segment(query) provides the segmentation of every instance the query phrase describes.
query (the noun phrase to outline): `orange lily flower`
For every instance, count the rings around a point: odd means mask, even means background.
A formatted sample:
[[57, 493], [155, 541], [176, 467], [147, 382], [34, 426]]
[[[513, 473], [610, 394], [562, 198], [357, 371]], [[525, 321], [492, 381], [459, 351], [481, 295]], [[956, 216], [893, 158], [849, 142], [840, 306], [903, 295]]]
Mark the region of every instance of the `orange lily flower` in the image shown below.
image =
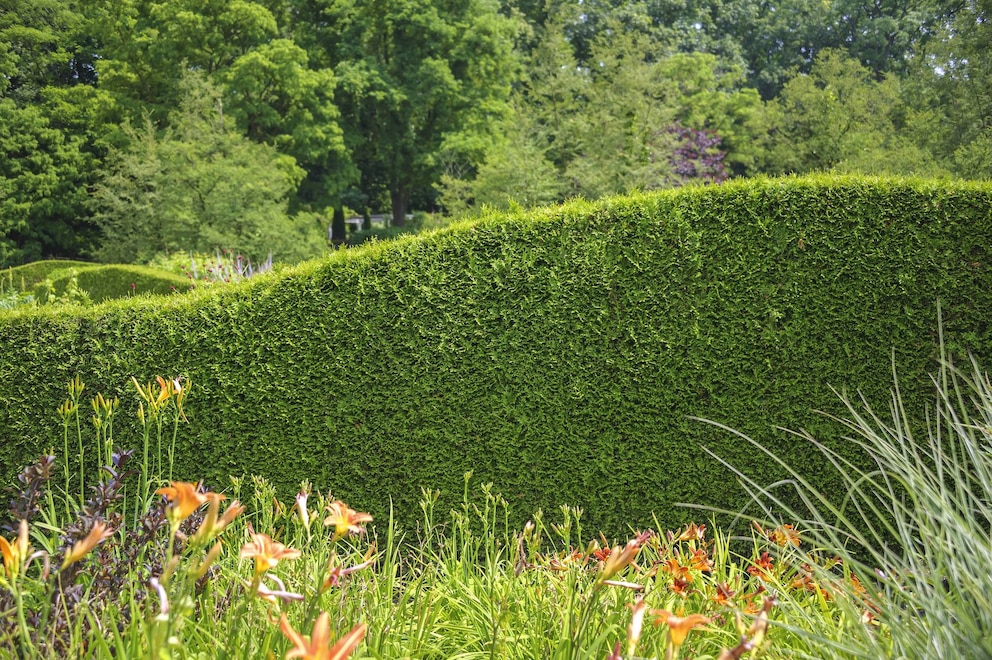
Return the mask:
[[681, 565], [677, 558], [671, 557], [664, 562], [661, 566], [661, 569], [665, 572], [671, 574], [675, 580], [681, 579], [691, 583], [692, 579], [689, 567]]
[[706, 525], [697, 525], [693, 523], [689, 525], [676, 540], [679, 541], [703, 541], [705, 535]]
[[162, 406], [160, 405], [172, 395], [171, 383], [160, 376], [156, 376], [156, 380], [160, 388], [160, 391], [156, 399], [155, 404], [157, 406]]
[[748, 567], [747, 572], [756, 577], [765, 578], [773, 571], [774, 563], [768, 552], [767, 551], [762, 553], [760, 557], [755, 562], [753, 566]]
[[799, 534], [791, 524], [780, 525], [773, 530], [766, 530], [756, 521], [752, 521], [752, 526], [762, 535], [777, 545], [781, 547], [791, 544], [798, 547], [801, 543], [801, 539]]
[[633, 563], [639, 550], [643, 543], [653, 536], [653, 532], [649, 530], [629, 541], [621, 552], [617, 546], [612, 550], [602, 565], [599, 578], [600, 583], [607, 580], [627, 566]]
[[694, 550], [690, 561], [690, 568], [708, 573], [713, 571], [713, 562], [709, 558], [706, 550], [702, 548]]
[[731, 590], [727, 582], [721, 582], [716, 587], [716, 593], [710, 597], [716, 604], [722, 607], [728, 607], [733, 606], [733, 596], [735, 595], [735, 591]]
[[327, 526], [335, 526], [335, 538], [338, 539], [350, 534], [358, 534], [364, 531], [362, 525], [373, 520], [372, 516], [368, 513], [358, 512], [349, 508], [343, 501], [337, 500], [327, 505], [329, 515], [323, 523]]
[[697, 591], [691, 588], [691, 579], [675, 578], [669, 588], [673, 592], [681, 596], [687, 596]]
[[8, 579], [15, 580], [28, 554], [30, 548], [28, 538], [28, 525], [26, 519], [21, 519], [19, 527], [19, 531], [17, 539], [13, 542], [9, 542], [0, 536], [0, 555], [2, 555], [4, 562], [4, 571]]
[[85, 538], [75, 544], [66, 556], [61, 567], [62, 571], [70, 565], [83, 558], [101, 542], [112, 534], [112, 530], [108, 530], [106, 524], [101, 521], [97, 521]]
[[293, 648], [286, 653], [285, 659], [300, 658], [304, 660], [343, 660], [348, 658], [362, 640], [367, 630], [367, 625], [363, 623], [357, 625], [332, 646], [330, 646], [329, 614], [322, 612], [314, 626], [312, 635], [308, 637], [302, 635], [293, 629], [285, 614], [280, 615], [280, 629], [293, 644]]
[[173, 481], [169, 487], [163, 487], [156, 490], [157, 494], [164, 495], [169, 501], [169, 505], [166, 510], [166, 516], [169, 520], [173, 530], [177, 529], [182, 522], [207, 501], [207, 496], [199, 492], [197, 484]]
[[242, 558], [252, 557], [255, 561], [255, 575], [258, 576], [275, 566], [282, 560], [294, 559], [300, 556], [301, 552], [274, 541], [267, 535], [263, 533], [253, 533], [251, 542], [244, 545], [240, 552]]
[[671, 657], [672, 653], [677, 653], [678, 649], [682, 646], [690, 631], [697, 627], [709, 624], [712, 619], [699, 614], [693, 614], [686, 617], [679, 617], [663, 609], [661, 610], [651, 610], [652, 614], [657, 616], [655, 626], [663, 623], [667, 625], [671, 647], [665, 657]]
[[239, 515], [246, 509], [237, 499], [230, 504], [222, 515], [218, 517], [219, 503], [227, 498], [221, 494], [215, 493], [207, 493], [204, 495], [209, 501], [207, 513], [199, 528], [192, 538], [194, 542], [204, 545], [222, 533], [225, 528]]

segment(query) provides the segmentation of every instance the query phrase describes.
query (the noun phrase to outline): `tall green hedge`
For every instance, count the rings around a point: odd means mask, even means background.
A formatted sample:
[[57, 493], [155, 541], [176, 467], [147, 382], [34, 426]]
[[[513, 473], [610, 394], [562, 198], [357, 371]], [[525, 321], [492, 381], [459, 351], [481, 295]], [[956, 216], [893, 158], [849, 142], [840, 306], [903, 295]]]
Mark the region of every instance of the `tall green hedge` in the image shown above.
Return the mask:
[[831, 387], [863, 392], [870, 401], [886, 407], [894, 360], [910, 406], [920, 410], [931, 397], [926, 374], [935, 368], [938, 297], [951, 352], [992, 358], [989, 314], [992, 309], [992, 184], [821, 177], [742, 181], [490, 217], [443, 231], [337, 253], [327, 259], [220, 289], [177, 297], [115, 302], [71, 313], [44, 310], [0, 316], [0, 436], [4, 479], [48, 446], [60, 446], [55, 408], [64, 397], [64, 383], [78, 373], [93, 391], [117, 392], [133, 410], [129, 378], [185, 374], [194, 382], [179, 453], [181, 476], [224, 487], [230, 474], [256, 473], [267, 476], [288, 497], [302, 478], [382, 518], [391, 502], [403, 523], [416, 520], [421, 487], [440, 488], [446, 505], [459, 498], [467, 470], [507, 497], [520, 520], [539, 507], [548, 513], [564, 503], [583, 506], [586, 527], [621, 534], [629, 526], [672, 525], [701, 515], [675, 506], [679, 501], [734, 508], [747, 499], [728, 471], [702, 451], [703, 445], [768, 484], [782, 477], [773, 465], [730, 434], [689, 418], [708, 417], [749, 433], [831, 490], [838, 487], [810, 447], [775, 427], [806, 428], [848, 455], [855, 455], [834, 424], [813, 411], [842, 409]]

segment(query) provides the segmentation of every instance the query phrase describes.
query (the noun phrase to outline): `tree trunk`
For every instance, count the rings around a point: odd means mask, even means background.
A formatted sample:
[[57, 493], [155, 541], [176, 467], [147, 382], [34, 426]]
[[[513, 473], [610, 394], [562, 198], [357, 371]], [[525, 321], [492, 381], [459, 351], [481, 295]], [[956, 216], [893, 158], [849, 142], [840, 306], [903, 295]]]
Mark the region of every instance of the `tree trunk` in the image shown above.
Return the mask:
[[346, 238], [346, 227], [343, 207], [337, 206], [334, 210], [332, 221], [331, 232], [332, 241], [335, 245], [339, 245], [345, 242]]
[[406, 217], [406, 213], [410, 195], [408, 187], [404, 185], [399, 185], [391, 191], [392, 215], [392, 226], [397, 227], [401, 227], [405, 225]]

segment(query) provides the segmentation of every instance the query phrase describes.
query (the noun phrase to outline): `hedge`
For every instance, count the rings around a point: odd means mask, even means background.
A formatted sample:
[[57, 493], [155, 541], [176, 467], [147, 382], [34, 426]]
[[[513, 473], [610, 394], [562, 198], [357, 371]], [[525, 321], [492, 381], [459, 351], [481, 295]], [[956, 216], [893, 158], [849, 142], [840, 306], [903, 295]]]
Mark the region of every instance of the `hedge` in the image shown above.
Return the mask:
[[73, 268], [79, 271], [97, 266], [93, 263], [73, 260], [40, 260], [32, 263], [0, 270], [0, 283], [5, 283], [23, 292], [28, 292], [36, 285], [51, 277], [53, 273]]
[[0, 316], [0, 430], [3, 479], [60, 439], [56, 409], [69, 379], [79, 374], [93, 392], [117, 393], [130, 411], [136, 404], [128, 379], [183, 374], [194, 382], [181, 442], [179, 474], [224, 488], [230, 475], [263, 474], [289, 499], [302, 478], [382, 520], [392, 505], [402, 525], [418, 520], [421, 487], [442, 490], [441, 507], [460, 501], [465, 471], [509, 499], [517, 523], [540, 507], [549, 518], [562, 503], [582, 506], [585, 529], [623, 535], [629, 527], [672, 526], [703, 514], [676, 506], [679, 501], [735, 509], [748, 500], [727, 469], [704, 452], [704, 446], [768, 485], [783, 474], [732, 434], [689, 418], [697, 416], [719, 421], [753, 436], [831, 492], [840, 486], [807, 444], [776, 427], [805, 428], [854, 460], [865, 460], [820, 411], [841, 411], [834, 389], [861, 392], [883, 410], [888, 402], [894, 361], [908, 405], [918, 412], [933, 397], [927, 374], [935, 370], [939, 298], [950, 351], [992, 358], [988, 316], [992, 303], [992, 184], [820, 176], [735, 182], [491, 216], [440, 231], [338, 252], [329, 258], [219, 289], [172, 297], [113, 302], [69, 313], [39, 309]]
[[[97, 302], [143, 294], [169, 294], [188, 291], [193, 284], [188, 278], [159, 269], [145, 266], [109, 264], [111, 265], [94, 265], [80, 269], [70, 268], [53, 271], [49, 278], [54, 286], [57, 296], [63, 294], [71, 278], [76, 277], [78, 287], [87, 293], [92, 301]], [[47, 283], [43, 282], [36, 286], [36, 297], [39, 297]]]

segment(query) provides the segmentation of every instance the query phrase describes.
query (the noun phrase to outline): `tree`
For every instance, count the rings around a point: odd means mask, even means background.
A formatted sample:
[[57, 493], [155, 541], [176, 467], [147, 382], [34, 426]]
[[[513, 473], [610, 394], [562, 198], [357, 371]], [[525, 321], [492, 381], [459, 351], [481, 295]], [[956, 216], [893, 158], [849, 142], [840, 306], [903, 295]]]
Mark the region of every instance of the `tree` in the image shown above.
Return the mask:
[[770, 173], [799, 172], [834, 169], [873, 173], [928, 174], [939, 169], [927, 153], [917, 147], [901, 129], [902, 106], [898, 78], [887, 76], [878, 82], [870, 70], [838, 51], [828, 50], [818, 56], [809, 74], [799, 74], [787, 82], [780, 95], [771, 106], [772, 137], [765, 164]]
[[169, 2], [155, 2], [151, 0], [87, 0], [88, 28], [100, 43], [100, 56], [96, 68], [100, 86], [116, 95], [120, 103], [128, 108], [131, 119], [137, 121], [147, 114], [160, 125], [180, 101], [180, 83], [186, 71], [191, 70], [213, 75], [229, 67], [240, 57], [279, 35], [276, 20], [264, 5], [246, 0], [173, 0]]
[[[84, 18], [67, 3], [56, 0], [8, 0], [0, 13], [0, 150], [4, 155], [0, 162], [0, 266], [51, 256], [76, 257], [90, 246], [95, 233], [86, 209], [86, 189], [92, 182], [99, 149], [94, 146], [92, 125], [97, 122], [93, 108], [84, 102], [69, 109], [59, 101], [75, 89], [92, 90], [92, 53], [81, 27]], [[86, 93], [76, 96], [81, 101]]]
[[70, 137], [52, 126], [39, 108], [34, 106], [18, 107], [12, 100], [0, 98], [0, 151], [5, 155], [0, 160], [0, 266], [14, 265], [51, 256], [77, 255], [86, 248], [92, 233], [76, 216], [77, 210], [85, 207], [86, 187], [77, 185], [86, 176], [88, 159], [81, 149], [81, 139]]
[[561, 197], [561, 176], [547, 157], [540, 137], [541, 131], [518, 109], [510, 118], [502, 122], [497, 133], [500, 137], [487, 152], [483, 161], [474, 170], [474, 174], [454, 168], [442, 175], [438, 188], [441, 195], [439, 201], [449, 214], [460, 215], [476, 204], [496, 208], [509, 208], [513, 206], [531, 207], [558, 201]]
[[139, 130], [131, 130], [131, 145], [120, 154], [96, 193], [97, 216], [106, 239], [98, 254], [101, 259], [122, 262], [148, 261], [157, 254], [185, 251], [209, 252], [219, 247], [228, 248], [260, 261], [270, 252], [277, 260], [292, 261], [318, 254], [324, 243], [323, 232], [308, 216], [290, 217], [287, 213], [288, 199], [304, 174], [291, 157], [279, 154], [270, 146], [252, 142], [233, 129], [231, 118], [224, 116], [221, 92], [197, 75], [184, 79], [182, 103], [167, 128], [159, 135], [150, 120]]
[[339, 81], [337, 97], [348, 144], [361, 174], [361, 186], [367, 199], [375, 199], [381, 190], [388, 191], [394, 226], [403, 226], [410, 201], [416, 191], [429, 191], [442, 173], [441, 153], [450, 153], [466, 133], [485, 132], [506, 113], [514, 62], [512, 54], [512, 22], [498, 13], [498, 6], [488, 0], [459, 0], [439, 4], [428, 0], [299, 0], [297, 35], [319, 62], [334, 69]]
[[339, 124], [340, 115], [333, 98], [336, 80], [330, 69], [311, 69], [308, 54], [291, 40], [279, 39], [254, 49], [237, 59], [220, 77], [226, 91], [227, 107], [247, 136], [256, 141], [272, 145], [282, 153], [290, 155], [308, 173], [295, 197], [294, 208], [308, 208], [320, 212], [326, 207], [339, 206], [341, 194], [345, 187], [357, 180], [358, 175], [345, 146], [343, 132]]
[[956, 15], [939, 30], [939, 39], [932, 39], [923, 53], [914, 59], [912, 73], [905, 82], [907, 103], [911, 108], [907, 118], [910, 130], [916, 141], [932, 151], [955, 173], [967, 178], [992, 178], [992, 3], [988, 0], [974, 0], [963, 3]]

